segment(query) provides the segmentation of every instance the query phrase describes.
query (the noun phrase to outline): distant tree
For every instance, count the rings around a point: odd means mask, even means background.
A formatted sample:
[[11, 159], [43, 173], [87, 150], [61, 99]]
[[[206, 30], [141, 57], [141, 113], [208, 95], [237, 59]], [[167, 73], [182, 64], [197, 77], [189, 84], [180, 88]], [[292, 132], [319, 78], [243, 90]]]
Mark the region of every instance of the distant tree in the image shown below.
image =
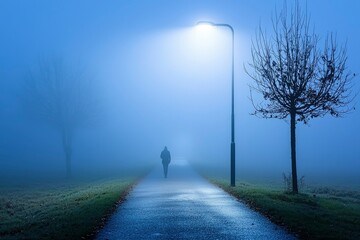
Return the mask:
[[59, 61], [48, 62], [40, 62], [38, 72], [30, 72], [26, 80], [24, 97], [23, 99], [27, 111], [49, 124], [60, 132], [62, 140], [62, 144], [66, 162], [66, 177], [70, 179], [72, 174], [71, 170], [72, 152], [73, 146], [72, 141], [75, 130], [80, 126], [88, 122], [92, 115], [91, 110], [94, 106], [91, 88], [91, 83], [88, 79], [84, 79], [83, 75], [78, 72], [74, 72], [66, 69], [63, 63]]
[[[353, 109], [349, 104], [354, 99], [351, 82], [354, 76], [346, 68], [347, 55], [345, 46], [339, 47], [334, 36], [330, 34], [326, 37], [323, 48], [319, 48], [319, 38], [309, 26], [309, 18], [306, 13], [301, 10], [298, 1], [295, 1], [295, 6], [288, 15], [286, 1], [280, 14], [276, 13], [272, 19], [273, 35], [268, 37], [264, 31], [260, 28], [252, 45], [252, 61], [249, 65], [254, 72], [245, 71], [255, 82], [250, 86], [251, 100], [255, 109], [254, 115], [266, 118], [272, 118], [285, 119], [290, 117], [292, 180], [292, 191], [298, 194], [298, 188], [296, 162], [296, 138], [295, 131], [297, 122], [308, 123], [310, 119], [320, 117], [329, 114], [335, 117], [339, 117]], [[262, 96], [263, 100], [257, 103], [253, 96], [254, 91]]]

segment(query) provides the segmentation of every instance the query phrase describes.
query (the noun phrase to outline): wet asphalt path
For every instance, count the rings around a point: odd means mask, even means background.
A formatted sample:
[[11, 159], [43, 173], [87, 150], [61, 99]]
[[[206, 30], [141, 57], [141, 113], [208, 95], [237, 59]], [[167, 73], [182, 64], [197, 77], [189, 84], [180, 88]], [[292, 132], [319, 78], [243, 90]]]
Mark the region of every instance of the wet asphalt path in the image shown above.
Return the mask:
[[129, 195], [127, 199], [115, 212], [105, 227], [99, 233], [96, 239], [132, 239], [136, 240], [149, 239], [184, 239], [205, 240], [217, 239], [221, 240], [232, 239], [294, 239], [294, 237], [288, 234], [281, 228], [273, 224], [266, 218], [250, 209], [245, 205], [217, 187], [209, 183], [201, 177], [187, 165], [177, 165], [171, 164], [169, 168], [169, 176], [165, 180], [162, 175], [162, 166], [160, 166], [140, 182]]

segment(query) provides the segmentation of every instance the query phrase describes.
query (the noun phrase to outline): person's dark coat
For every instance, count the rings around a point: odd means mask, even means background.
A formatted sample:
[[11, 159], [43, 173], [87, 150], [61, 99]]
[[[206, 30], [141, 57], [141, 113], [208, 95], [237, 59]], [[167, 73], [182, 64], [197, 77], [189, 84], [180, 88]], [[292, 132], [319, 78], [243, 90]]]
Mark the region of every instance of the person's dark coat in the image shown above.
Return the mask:
[[171, 157], [170, 153], [167, 149], [166, 147], [161, 153], [160, 158], [161, 156], [162, 162], [162, 163], [168, 165], [171, 161]]

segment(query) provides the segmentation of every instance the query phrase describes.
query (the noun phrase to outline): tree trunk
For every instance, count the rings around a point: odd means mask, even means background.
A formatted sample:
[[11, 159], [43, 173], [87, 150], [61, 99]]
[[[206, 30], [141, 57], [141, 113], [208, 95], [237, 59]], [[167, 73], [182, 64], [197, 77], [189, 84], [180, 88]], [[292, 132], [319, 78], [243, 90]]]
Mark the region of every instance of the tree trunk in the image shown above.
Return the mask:
[[290, 116], [291, 125], [290, 123], [291, 145], [291, 154], [292, 174], [292, 189], [293, 193], [298, 193], [298, 181], [297, 177], [296, 158], [296, 113], [295, 111], [291, 111]]
[[65, 154], [66, 160], [66, 176], [69, 180], [72, 176], [71, 169], [71, 158], [72, 154], [71, 137], [72, 137], [70, 131], [66, 129], [64, 129], [62, 133], [62, 135], [63, 149]]

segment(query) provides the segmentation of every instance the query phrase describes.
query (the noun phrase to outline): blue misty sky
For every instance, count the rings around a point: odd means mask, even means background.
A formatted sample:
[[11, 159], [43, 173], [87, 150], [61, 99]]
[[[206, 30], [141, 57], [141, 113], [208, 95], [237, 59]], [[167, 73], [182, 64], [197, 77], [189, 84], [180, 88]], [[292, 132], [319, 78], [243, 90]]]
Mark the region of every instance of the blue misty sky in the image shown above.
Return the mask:
[[[3, 137], [1, 145], [3, 169], [45, 163], [51, 170], [62, 166], [62, 157], [56, 134], [50, 130], [29, 122], [21, 113], [18, 98], [25, 74], [30, 69], [36, 69], [39, 58], [60, 57], [74, 66], [80, 66], [93, 76], [102, 104], [103, 123], [96, 128], [82, 129], [76, 141], [75, 168], [106, 166], [110, 168], [120, 162], [129, 164], [156, 158], [163, 145], [167, 144], [175, 157], [228, 167], [230, 128], [230, 65], [229, 32], [219, 29], [199, 40], [192, 27], [199, 20], [229, 23], [235, 28], [236, 125], [237, 167], [240, 174], [257, 168], [261, 172], [272, 170], [276, 174], [290, 171], [290, 158], [289, 125], [285, 121], [260, 119], [249, 115], [252, 111], [247, 84], [252, 83], [243, 68], [250, 60], [251, 41], [260, 22], [266, 31], [271, 32], [270, 18], [276, 8], [282, 9], [283, 0], [265, 1], [236, 0], [218, 1], [124, 1], [79, 1], [1, 0], [0, 5], [0, 103], [2, 119], [0, 127]], [[298, 161], [299, 175], [333, 174], [357, 176], [360, 165], [359, 128], [360, 112], [356, 111], [340, 119], [328, 117], [311, 121], [309, 126], [298, 125]], [[300, 5], [307, 8], [317, 33], [324, 39], [326, 32], [336, 32], [339, 44], [347, 42], [348, 52], [348, 69], [355, 73], [360, 73], [358, 58], [360, 54], [360, 32], [356, 26], [360, 21], [360, 2], [356, 0], [330, 0], [300, 1]]]

